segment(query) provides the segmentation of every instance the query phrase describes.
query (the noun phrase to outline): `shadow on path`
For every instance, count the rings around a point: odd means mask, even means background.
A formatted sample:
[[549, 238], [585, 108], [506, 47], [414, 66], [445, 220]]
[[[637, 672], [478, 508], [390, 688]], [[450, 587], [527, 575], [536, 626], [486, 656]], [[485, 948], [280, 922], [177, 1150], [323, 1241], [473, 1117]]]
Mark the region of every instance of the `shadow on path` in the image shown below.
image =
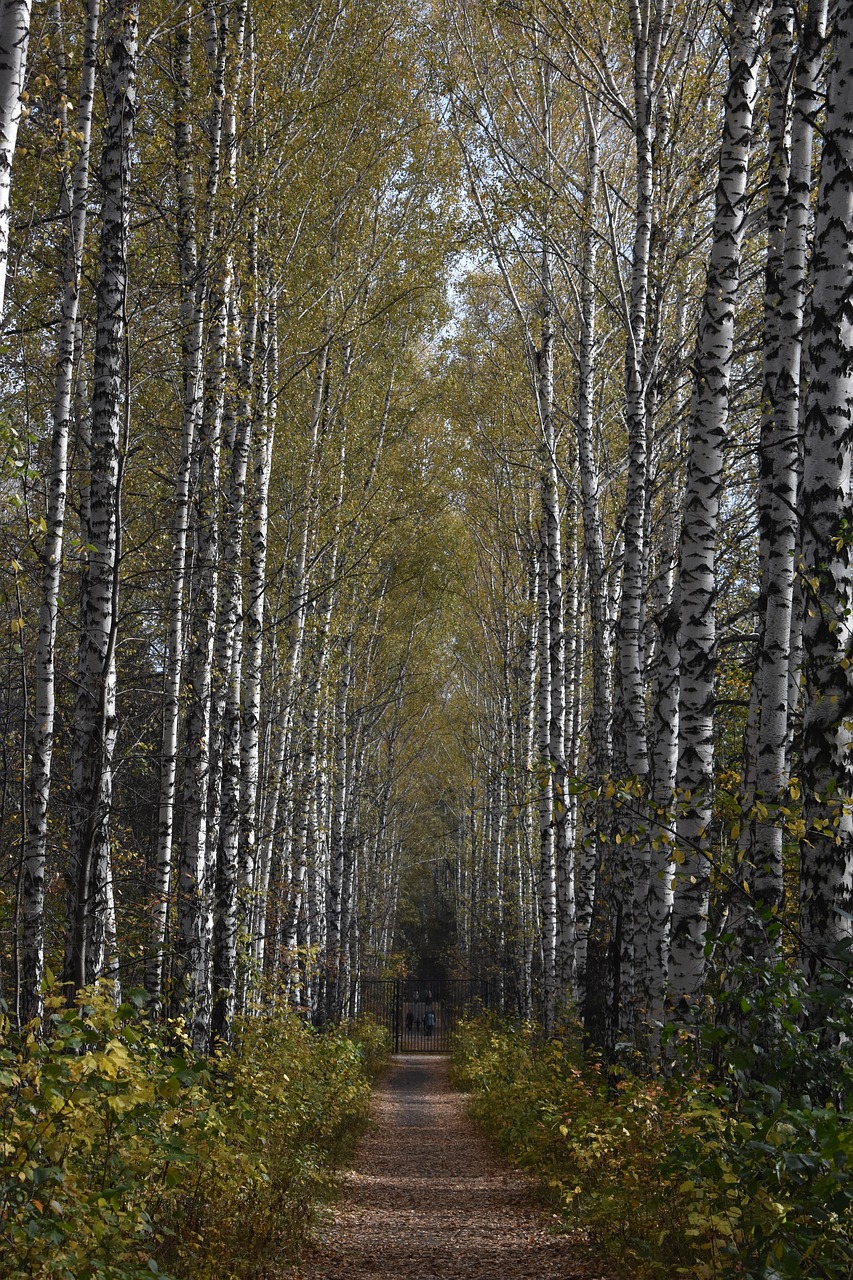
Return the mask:
[[489, 1146], [465, 1115], [464, 1098], [449, 1085], [447, 1058], [399, 1055], [375, 1092], [373, 1128], [359, 1149], [354, 1169], [344, 1177], [341, 1198], [314, 1251], [288, 1276], [297, 1280], [459, 1280], [613, 1280], [610, 1273], [590, 1265], [588, 1255], [570, 1235], [551, 1232], [546, 1214], [532, 1202], [530, 1182], [508, 1166]]

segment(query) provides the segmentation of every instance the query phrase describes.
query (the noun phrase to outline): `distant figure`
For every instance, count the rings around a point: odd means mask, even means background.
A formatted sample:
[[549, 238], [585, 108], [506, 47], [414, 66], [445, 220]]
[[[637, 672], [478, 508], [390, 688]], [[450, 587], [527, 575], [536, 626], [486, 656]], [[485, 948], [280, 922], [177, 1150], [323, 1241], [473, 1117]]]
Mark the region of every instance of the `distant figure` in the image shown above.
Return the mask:
[[436, 1024], [436, 1019], [434, 1011], [430, 1007], [426, 1012], [424, 1018], [424, 1033], [427, 1038], [431, 1038]]
[[405, 1026], [407, 1032], [411, 1033], [414, 1023], [414, 1017], [411, 1006], [406, 1013]]

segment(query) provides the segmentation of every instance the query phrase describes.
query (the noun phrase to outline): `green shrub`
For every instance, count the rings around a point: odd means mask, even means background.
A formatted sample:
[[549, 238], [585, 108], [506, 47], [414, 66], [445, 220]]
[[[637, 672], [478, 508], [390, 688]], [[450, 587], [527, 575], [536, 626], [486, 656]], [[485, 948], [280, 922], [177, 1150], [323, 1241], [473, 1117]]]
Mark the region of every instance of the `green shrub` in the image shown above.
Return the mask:
[[0, 1273], [9, 1280], [31, 1278], [133, 1280], [160, 1274], [180, 1280], [220, 1280], [265, 1276], [280, 1260], [294, 1256], [310, 1227], [317, 1202], [328, 1193], [336, 1169], [367, 1120], [371, 1071], [381, 1062], [379, 1036], [368, 1028], [358, 1041], [339, 1029], [317, 1034], [283, 1009], [270, 1018], [247, 1021], [238, 1051], [203, 1060], [193, 1058], [178, 1026], [168, 1027], [168, 1040], [147, 1021], [137, 1001], [115, 1008], [108, 993], [94, 993], [69, 1010], [58, 997], [49, 998], [43, 1038], [12, 1035], [6, 1022], [0, 1036], [2, 1176], [0, 1180]]
[[[705, 1280], [736, 1276], [756, 1280], [850, 1280], [853, 1270], [853, 1130], [849, 1117], [824, 1095], [843, 1091], [846, 1067], [815, 1066], [811, 1074], [824, 1093], [791, 1095], [771, 1080], [774, 1068], [753, 1036], [757, 1027], [746, 1017], [725, 1032], [718, 1016], [712, 1034], [726, 1067], [678, 1073], [667, 1080], [623, 1072], [618, 1080], [582, 1054], [577, 1036], [538, 1043], [529, 1028], [514, 1028], [485, 1018], [462, 1026], [452, 1051], [456, 1081], [473, 1092], [473, 1112], [511, 1157], [541, 1178], [571, 1223], [586, 1229], [593, 1243], [646, 1280], [683, 1275]], [[793, 1021], [788, 1030], [776, 1020], [772, 1058], [788, 1086], [802, 1086], [809, 1047], [787, 1041], [809, 1038]], [[762, 995], [751, 997], [750, 1012], [762, 1021], [761, 1001], [780, 1007], [777, 982], [769, 982]], [[751, 1053], [761, 1057], [763, 1072], [752, 1075]], [[696, 1027], [678, 1033], [695, 1043]]]
[[462, 1025], [453, 1048], [454, 1078], [474, 1094], [472, 1112], [513, 1160], [539, 1176], [569, 1223], [585, 1228], [594, 1246], [615, 1256], [638, 1275], [670, 1277], [675, 1266], [691, 1266], [698, 1253], [684, 1231], [688, 1213], [673, 1178], [661, 1176], [662, 1159], [672, 1139], [673, 1120], [660, 1082], [624, 1079], [615, 1089], [597, 1063], [585, 1059], [575, 1035], [538, 1043], [531, 1027], [515, 1028], [484, 1019]]

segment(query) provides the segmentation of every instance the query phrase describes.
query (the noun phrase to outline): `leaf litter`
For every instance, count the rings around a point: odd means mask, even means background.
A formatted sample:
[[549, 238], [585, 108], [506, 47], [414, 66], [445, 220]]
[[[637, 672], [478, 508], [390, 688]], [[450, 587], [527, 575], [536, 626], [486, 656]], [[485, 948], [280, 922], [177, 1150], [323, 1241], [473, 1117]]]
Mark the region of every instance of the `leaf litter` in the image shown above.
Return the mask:
[[465, 1097], [450, 1085], [448, 1059], [437, 1055], [398, 1055], [375, 1091], [371, 1130], [357, 1151], [354, 1167], [343, 1176], [339, 1199], [301, 1263], [285, 1272], [286, 1280], [617, 1280], [613, 1272], [591, 1258], [584, 1232], [568, 1230], [536, 1202], [534, 1182], [503, 1160], [466, 1114]]

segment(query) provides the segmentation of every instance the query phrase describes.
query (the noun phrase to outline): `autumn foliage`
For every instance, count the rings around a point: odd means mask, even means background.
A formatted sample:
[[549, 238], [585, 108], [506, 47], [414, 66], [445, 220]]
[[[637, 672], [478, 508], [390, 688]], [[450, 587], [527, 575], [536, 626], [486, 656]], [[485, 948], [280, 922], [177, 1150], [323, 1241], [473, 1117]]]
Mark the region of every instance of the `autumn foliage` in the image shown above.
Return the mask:
[[751, 1017], [772, 1018], [780, 987], [791, 981], [777, 973], [743, 1011], [740, 996], [721, 1002], [722, 1015], [701, 1029], [705, 1040], [717, 1048], [717, 1065], [691, 1066], [696, 1028], [671, 1028], [669, 1074], [650, 1077], [623, 1065], [616, 1071], [587, 1056], [573, 1033], [542, 1041], [532, 1026], [515, 1027], [488, 1018], [465, 1024], [457, 1039], [453, 1061], [457, 1081], [473, 1094], [473, 1112], [517, 1163], [539, 1175], [568, 1226], [585, 1229], [593, 1245], [611, 1254], [631, 1275], [647, 1280], [668, 1280], [677, 1275], [709, 1280], [746, 1276], [750, 1280], [796, 1280], [805, 1276], [841, 1280], [851, 1275], [853, 1215], [853, 1133], [844, 1110], [853, 1095], [853, 1071], [849, 1052], [824, 1055], [825, 1072], [815, 1069], [814, 1044], [791, 1023], [781, 1026], [772, 1058], [761, 1064], [754, 1059], [767, 1056], [749, 1039]]
[[9, 1280], [30, 1278], [136, 1280], [154, 1275], [196, 1280], [259, 1277], [297, 1252], [313, 1220], [317, 1203], [331, 1189], [334, 1166], [347, 1154], [366, 1121], [371, 1074], [384, 1056], [384, 1038], [375, 1027], [317, 1034], [290, 1013], [248, 1023], [238, 1047], [205, 1060], [193, 1056], [180, 1025], [155, 1030], [132, 1000], [116, 1009], [108, 994], [88, 991], [71, 1010], [58, 998], [49, 999], [47, 1035], [13, 1035], [5, 1024], [0, 1042], [0, 1139], [0, 1273]]

